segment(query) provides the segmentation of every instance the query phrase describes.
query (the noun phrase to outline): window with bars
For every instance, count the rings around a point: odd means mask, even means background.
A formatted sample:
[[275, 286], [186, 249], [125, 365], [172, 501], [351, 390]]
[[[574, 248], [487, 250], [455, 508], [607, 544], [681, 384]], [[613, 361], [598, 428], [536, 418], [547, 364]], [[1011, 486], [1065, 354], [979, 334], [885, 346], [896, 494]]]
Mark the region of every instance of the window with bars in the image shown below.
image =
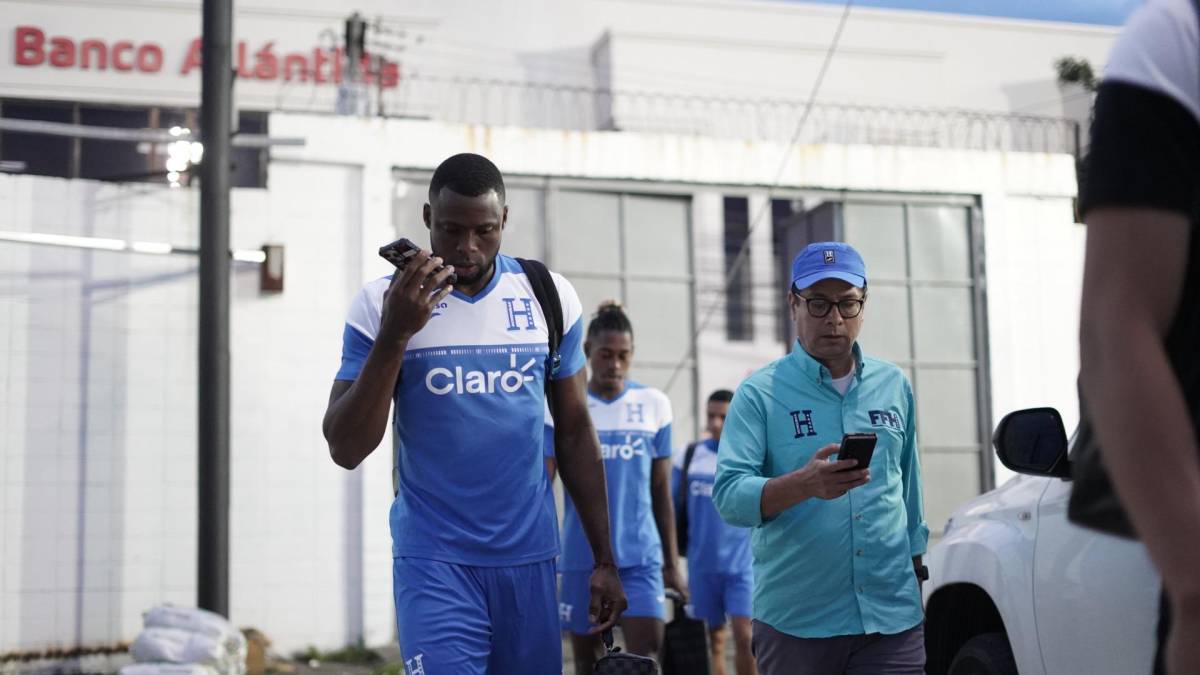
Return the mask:
[[[58, 177], [120, 182], [169, 183], [168, 143], [92, 139], [0, 130], [0, 157], [9, 172]], [[144, 129], [198, 128], [197, 110], [160, 107], [111, 106], [99, 104], [18, 99], [0, 99], [0, 118], [42, 121], [109, 128]], [[267, 183], [268, 150], [264, 148], [236, 148], [232, 150], [232, 187], [265, 187]], [[242, 111], [239, 115], [239, 132], [247, 134], [267, 134], [267, 117], [266, 112]]]
[[732, 341], [752, 341], [754, 337], [754, 319], [751, 253], [748, 246], [749, 230], [749, 207], [747, 197], [724, 197], [724, 270], [728, 284], [725, 294], [726, 337]]

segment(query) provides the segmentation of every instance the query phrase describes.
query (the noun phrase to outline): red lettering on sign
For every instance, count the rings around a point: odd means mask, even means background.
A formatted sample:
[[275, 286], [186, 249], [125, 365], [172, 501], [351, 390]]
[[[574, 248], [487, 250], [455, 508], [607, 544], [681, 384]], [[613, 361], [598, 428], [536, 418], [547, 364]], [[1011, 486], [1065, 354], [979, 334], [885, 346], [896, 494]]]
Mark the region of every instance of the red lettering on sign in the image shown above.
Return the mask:
[[293, 53], [286, 56], [284, 62], [284, 79], [289, 82], [296, 78], [297, 73], [301, 82], [307, 82], [309, 79], [309, 66], [307, 57], [305, 55]]
[[245, 41], [239, 41], [237, 45], [236, 64], [236, 78], [249, 79], [253, 78], [253, 72], [247, 68], [247, 60], [246, 55], [247, 47]]
[[202, 65], [202, 46], [200, 38], [196, 38], [191, 43], [186, 57], [180, 71], [180, 75], [187, 75], [194, 69]]
[[59, 37], [54, 37], [50, 39], [51, 48], [49, 55], [49, 62], [51, 66], [59, 68], [68, 68], [75, 65], [76, 57], [76, 48], [74, 42], [70, 39]]
[[[16, 26], [14, 34], [14, 62], [19, 66], [37, 67], [44, 64], [61, 69], [71, 68], [105, 70], [110, 68], [124, 72], [135, 71], [149, 74], [161, 72], [165, 64], [164, 47], [153, 42], [139, 44], [129, 40], [119, 40], [110, 45], [103, 40], [93, 38], [79, 41], [67, 36], [48, 36], [44, 30], [35, 26]], [[321, 84], [343, 82], [346, 55], [342, 49], [314, 48], [311, 53], [297, 52], [276, 55], [274, 40], [254, 45], [240, 40], [234, 55], [238, 78], [265, 81], [297, 81]], [[358, 72], [364, 84], [390, 88], [398, 86], [400, 78], [400, 66], [377, 55], [363, 54]], [[202, 65], [202, 41], [196, 37], [189, 44], [178, 74], [186, 76]]]
[[317, 83], [324, 83], [328, 81], [322, 69], [324, 65], [328, 63], [329, 59], [325, 50], [318, 47], [313, 50], [314, 68], [313, 66], [314, 80]]
[[278, 59], [273, 52], [273, 42], [269, 42], [264, 46], [255, 52], [254, 76], [258, 79], [263, 80], [276, 80], [279, 76], [279, 66]]
[[163, 64], [163, 53], [161, 48], [157, 44], [149, 43], [139, 47], [136, 53], [136, 63], [139, 71], [149, 73], [159, 72]]
[[107, 47], [102, 41], [93, 39], [82, 40], [79, 48], [80, 56], [80, 64], [83, 69], [90, 69], [92, 65], [92, 57], [95, 56], [97, 70], [107, 70]]
[[42, 64], [45, 59], [43, 48], [45, 40], [45, 33], [36, 27], [26, 26], [19, 26], [15, 28], [14, 56], [16, 64], [22, 66], [36, 66]]
[[380, 75], [380, 86], [384, 88], [394, 88], [398, 86], [400, 78], [400, 71], [399, 64], [385, 60], [381, 62]]
[[128, 41], [119, 41], [113, 45], [112, 50], [111, 59], [114, 69], [120, 71], [129, 71], [133, 69], [134, 63], [122, 60], [122, 54], [128, 52], [133, 51], [133, 43]]

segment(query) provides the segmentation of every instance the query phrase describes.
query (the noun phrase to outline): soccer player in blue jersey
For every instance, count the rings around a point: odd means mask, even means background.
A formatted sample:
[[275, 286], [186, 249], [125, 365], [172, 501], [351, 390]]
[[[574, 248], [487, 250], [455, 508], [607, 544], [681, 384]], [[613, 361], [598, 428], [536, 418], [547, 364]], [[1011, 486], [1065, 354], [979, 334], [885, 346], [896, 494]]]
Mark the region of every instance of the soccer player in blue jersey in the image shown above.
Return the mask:
[[[626, 380], [634, 352], [632, 324], [618, 303], [606, 301], [590, 322], [584, 347], [592, 374], [588, 382], [588, 410], [599, 433], [605, 469], [616, 562], [629, 605], [620, 622], [628, 652], [657, 657], [662, 643], [665, 604], [664, 585], [686, 595], [686, 586], [678, 574], [674, 516], [670, 487], [671, 411], [669, 399], [663, 392]], [[602, 647], [589, 619], [582, 610], [588, 604], [588, 575], [593, 566], [593, 554], [585, 540], [581, 514], [588, 506], [575, 495], [565, 498], [560, 567], [562, 576], [561, 611], [564, 628], [571, 633], [576, 673], [590, 673]], [[560, 416], [546, 421], [557, 429], [567, 422]]]
[[735, 663], [738, 675], [756, 675], [757, 670], [751, 648], [752, 593], [754, 584], [749, 529], [730, 525], [721, 518], [712, 501], [712, 491], [716, 468], [718, 447], [733, 392], [723, 389], [712, 392], [706, 404], [706, 427], [709, 437], [694, 444], [694, 449], [679, 451], [674, 457], [673, 490], [676, 510], [687, 513], [687, 564], [692, 616], [706, 621], [710, 631], [712, 675], [725, 675], [726, 618], [731, 623], [736, 651]]
[[[585, 573], [587, 588], [583, 607], [598, 630], [613, 626], [626, 605], [610, 541], [603, 461], [587, 408], [580, 305], [573, 287], [559, 275], [552, 276], [561, 300], [564, 331], [557, 370], [548, 367], [548, 335], [544, 313], [518, 261], [498, 253], [508, 212], [502, 175], [488, 159], [462, 153], [445, 160], [433, 174], [423, 215], [433, 249], [416, 255], [401, 272], [368, 283], [354, 300], [345, 325], [341, 368], [335, 378], [323, 427], [335, 463], [350, 470], [357, 466], [382, 440], [393, 402], [398, 491], [391, 509], [394, 589], [400, 645], [408, 673], [561, 673], [562, 659], [555, 586], [557, 543], [553, 498], [542, 465], [544, 378], [552, 378], [551, 394], [558, 418], [557, 457], [567, 490], [575, 499], [593, 563]], [[453, 286], [446, 285], [451, 271], [458, 276]]]

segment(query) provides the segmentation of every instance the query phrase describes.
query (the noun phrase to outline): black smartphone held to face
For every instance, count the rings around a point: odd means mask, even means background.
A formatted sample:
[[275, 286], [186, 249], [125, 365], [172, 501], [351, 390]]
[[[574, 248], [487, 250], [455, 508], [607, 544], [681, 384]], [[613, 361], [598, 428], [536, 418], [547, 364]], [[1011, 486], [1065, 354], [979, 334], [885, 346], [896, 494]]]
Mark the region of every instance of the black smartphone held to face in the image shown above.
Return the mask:
[[[398, 270], [403, 271], [408, 262], [420, 252], [420, 247], [407, 238], [402, 238], [380, 248], [379, 255], [394, 265]], [[457, 281], [456, 273], [451, 273], [446, 280], [446, 285], [454, 285]], [[443, 269], [439, 266], [438, 270]]]
[[846, 470], [864, 469], [869, 467], [877, 441], [876, 433], [853, 433], [844, 435], [841, 444], [837, 457], [838, 460], [851, 459], [857, 460], [857, 465]]

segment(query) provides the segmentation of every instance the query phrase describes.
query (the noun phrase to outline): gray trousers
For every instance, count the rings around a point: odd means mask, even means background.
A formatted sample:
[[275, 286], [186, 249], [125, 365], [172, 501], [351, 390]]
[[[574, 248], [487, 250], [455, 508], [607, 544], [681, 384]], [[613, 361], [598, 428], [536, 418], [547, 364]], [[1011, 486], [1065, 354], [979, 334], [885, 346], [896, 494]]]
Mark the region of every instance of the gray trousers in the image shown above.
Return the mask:
[[923, 624], [894, 635], [873, 634], [819, 638], [800, 638], [785, 634], [760, 621], [753, 621], [752, 646], [761, 675], [923, 675], [926, 661]]

